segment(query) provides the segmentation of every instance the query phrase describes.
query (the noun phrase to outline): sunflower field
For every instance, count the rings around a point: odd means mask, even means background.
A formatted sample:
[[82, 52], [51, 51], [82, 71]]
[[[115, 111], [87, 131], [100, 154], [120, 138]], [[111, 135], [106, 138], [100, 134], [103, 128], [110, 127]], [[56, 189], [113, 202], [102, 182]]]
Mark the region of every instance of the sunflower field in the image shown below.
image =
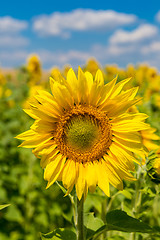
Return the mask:
[[160, 75], [157, 69], [143, 64], [135, 66], [129, 64], [124, 70], [115, 65], [106, 65], [102, 67], [95, 59], [89, 59], [87, 63], [79, 68], [72, 70], [68, 64], [62, 69], [55, 67], [48, 71], [43, 70], [38, 56], [31, 55], [25, 66], [11, 70], [0, 69], [0, 240], [43, 240], [47, 239], [58, 240], [152, 240], [160, 239], [160, 107]]

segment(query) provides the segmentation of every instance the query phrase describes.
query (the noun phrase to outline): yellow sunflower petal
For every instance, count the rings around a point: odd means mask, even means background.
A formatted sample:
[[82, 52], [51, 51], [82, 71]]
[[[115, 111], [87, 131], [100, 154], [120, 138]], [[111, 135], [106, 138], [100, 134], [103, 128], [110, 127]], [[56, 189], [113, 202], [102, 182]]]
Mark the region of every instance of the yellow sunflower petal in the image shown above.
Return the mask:
[[148, 150], [154, 150], [159, 148], [159, 145], [152, 142], [151, 140], [143, 139], [143, 143]]
[[86, 176], [85, 176], [88, 187], [90, 191], [91, 192], [93, 193], [95, 191], [97, 183], [97, 179], [96, 168], [96, 164], [92, 163], [91, 163], [87, 165], [86, 168]]
[[123, 124], [117, 125], [119, 124], [112, 124], [112, 129], [117, 132], [129, 132], [131, 129], [132, 133], [134, 131], [139, 131], [144, 130], [149, 128], [149, 125], [145, 123], [141, 122], [127, 121], [129, 122], [127, 122]]
[[128, 79], [125, 79], [117, 84], [115, 86], [111, 94], [110, 98], [112, 99], [120, 93], [124, 85], [132, 79], [130, 78], [126, 78]]
[[55, 143], [52, 141], [49, 140], [42, 145], [37, 147], [33, 150], [31, 151], [35, 154], [43, 155], [42, 154], [44, 153], [45, 155], [46, 151], [48, 151], [49, 148], [53, 146], [56, 147]]
[[75, 161], [71, 160], [67, 160], [66, 164], [65, 165], [63, 170], [62, 171], [62, 180], [64, 187], [68, 189], [72, 187], [74, 185], [76, 177], [76, 165]]
[[140, 100], [141, 99], [134, 99], [136, 100], [131, 100], [127, 102], [125, 102], [121, 104], [117, 104], [117, 107], [116, 105], [113, 112], [113, 108], [108, 111], [107, 110], [108, 115], [112, 118], [113, 116], [114, 118], [122, 114], [128, 110], [128, 108], [129, 108], [134, 105], [138, 103]]
[[117, 75], [115, 78], [103, 87], [101, 92], [101, 96], [97, 104], [99, 106], [103, 104], [104, 103], [105, 105], [105, 102], [109, 97], [110, 96], [113, 89], [117, 80]]
[[38, 135], [32, 130], [28, 130], [16, 136], [15, 138], [23, 140], [26, 140], [34, 137]]
[[51, 78], [50, 77], [50, 82], [52, 93], [57, 103], [62, 107], [66, 109], [68, 109], [68, 107], [73, 105], [73, 99], [70, 93], [66, 87], [67, 86], [65, 86], [61, 84], [56, 81], [55, 81]]
[[38, 108], [33, 107], [32, 109], [34, 113], [34, 114], [36, 117], [36, 119], [43, 119], [44, 121], [51, 122], [56, 122], [57, 120], [57, 118], [49, 112], [49, 109], [46, 109], [39, 106]]
[[77, 105], [79, 102], [79, 98], [77, 94], [78, 88], [78, 81], [74, 72], [72, 68], [70, 69], [69, 70], [67, 74], [67, 79], [66, 81], [68, 85], [67, 84], [68, 88], [68, 89], [72, 95], [74, 99], [74, 101]]
[[28, 115], [34, 119], [39, 119], [39, 117], [34, 114], [32, 110], [33, 109], [23, 109], [24, 112], [28, 114]]
[[148, 139], [156, 140], [160, 140], [160, 137], [154, 133], [157, 129], [153, 128], [149, 128], [149, 129], [141, 131], [141, 133], [143, 137], [143, 138]]
[[27, 140], [23, 142], [23, 143], [19, 145], [19, 147], [30, 148], [34, 148], [40, 146], [49, 140], [52, 139], [53, 136], [49, 135], [51, 134], [48, 134], [44, 135], [38, 135], [30, 140]]
[[136, 180], [133, 175], [129, 172], [127, 168], [125, 168], [120, 164], [118, 163], [116, 158], [113, 158], [108, 155], [107, 158], [110, 162], [110, 163], [118, 174], [121, 179], [124, 179], [130, 181], [134, 181]]
[[130, 133], [126, 132], [119, 132], [113, 131], [113, 135], [124, 140], [132, 141], [133, 142], [140, 143], [142, 142], [142, 138], [139, 132], [128, 132]]
[[130, 89], [123, 92], [117, 96], [115, 97], [116, 101], [125, 102], [126, 101], [133, 100], [137, 93], [138, 89], [138, 87], [137, 87]]
[[124, 160], [127, 159], [129, 160], [127, 161], [136, 162], [138, 164], [140, 164], [138, 160], [134, 157], [133, 152], [130, 151], [126, 149], [121, 145], [116, 142], [113, 142], [111, 146], [110, 145], [110, 150], [118, 159], [119, 153], [122, 153], [125, 157], [124, 156]]
[[64, 166], [66, 159], [65, 157], [59, 156], [57, 157], [59, 158], [54, 161], [51, 161], [47, 166], [44, 173], [44, 179], [48, 180], [48, 183], [46, 188], [48, 188], [56, 181], [62, 170]]
[[148, 115], [142, 113], [138, 113], [134, 114], [133, 113], [129, 114], [128, 113], [124, 113], [124, 114], [111, 120], [111, 123], [115, 123], [116, 125], [120, 125], [126, 123], [128, 123], [128, 121], [133, 120], [133, 122], [139, 122], [144, 121], [147, 117], [148, 119]]
[[93, 77], [91, 73], [87, 72], [85, 72], [85, 76], [87, 80], [88, 90], [89, 95], [93, 84]]
[[40, 95], [36, 95], [35, 97], [38, 101], [38, 102], [42, 104], [43, 105], [38, 107], [45, 108], [46, 110], [49, 109], [49, 113], [50, 111], [55, 118], [56, 118], [60, 116], [61, 114], [61, 109], [56, 102], [44, 96], [44, 97]]
[[[123, 190], [123, 184], [122, 180], [115, 170], [113, 166], [111, 165], [109, 161], [105, 161], [104, 166], [107, 170], [108, 178], [109, 182], [116, 188], [120, 190]], [[107, 157], [106, 158], [107, 160]]]
[[89, 91], [86, 77], [84, 73], [83, 72], [79, 66], [78, 71], [78, 93], [77, 91], [79, 102], [84, 103], [84, 104], [88, 102], [88, 97]]
[[95, 81], [94, 81], [90, 92], [89, 99], [90, 104], [94, 105], [93, 106], [97, 104], [97, 103], [100, 99], [101, 97], [101, 93], [102, 89], [104, 86], [104, 81], [102, 73], [100, 70], [98, 70], [95, 77]]
[[109, 183], [109, 182], [106, 169], [104, 167], [103, 160], [101, 161], [97, 164], [96, 169], [98, 181], [98, 185], [101, 190], [109, 197], [110, 196]]
[[104, 86], [104, 80], [103, 76], [102, 71], [98, 69], [95, 76], [95, 82], [97, 86]]
[[129, 141], [116, 137], [113, 137], [113, 141], [117, 142], [119, 145], [123, 145], [122, 146], [130, 151], [134, 152], [138, 152], [138, 151], [143, 149], [143, 145], [140, 143]]
[[41, 158], [40, 165], [43, 169], [47, 166], [50, 162], [59, 152], [59, 150], [55, 149], [49, 154], [43, 154]]
[[76, 170], [77, 174], [76, 181], [75, 187], [76, 185], [76, 191], [78, 199], [80, 200], [84, 192], [85, 186], [85, 178], [84, 171], [85, 173], [84, 167], [82, 163], [78, 163], [77, 165], [76, 163], [77, 172]]
[[32, 126], [31, 125], [31, 129], [35, 132], [41, 133], [45, 133], [54, 132], [55, 130], [55, 123], [51, 122], [48, 122], [40, 120], [36, 120]]

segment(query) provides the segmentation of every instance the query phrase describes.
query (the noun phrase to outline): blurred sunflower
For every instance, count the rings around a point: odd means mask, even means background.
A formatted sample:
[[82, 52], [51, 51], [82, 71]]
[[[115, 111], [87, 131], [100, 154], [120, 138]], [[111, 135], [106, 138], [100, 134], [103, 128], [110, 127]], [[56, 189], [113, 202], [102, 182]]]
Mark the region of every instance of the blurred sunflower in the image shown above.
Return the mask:
[[[142, 130], [138, 132], [140, 133], [143, 145], [146, 150], [145, 152], [142, 152], [139, 154], [142, 159], [141, 163], [144, 164], [146, 163], [146, 157], [148, 157], [149, 151], [159, 149], [159, 145], [158, 145], [153, 141], [156, 140], [160, 140], [160, 138], [155, 132], [158, 130], [155, 128], [151, 127], [150, 123], [149, 125], [148, 123], [148, 129]], [[139, 112], [135, 105], [131, 107], [126, 111], [128, 112], [135, 113], [139, 113]]]
[[27, 69], [30, 75], [29, 80], [29, 84], [32, 86], [36, 84], [40, 81], [42, 75], [41, 64], [38, 56], [36, 55], [32, 55], [28, 58]]
[[149, 176], [153, 182], [159, 184], [160, 182], [160, 150], [159, 148], [157, 152], [154, 151], [150, 152], [149, 156], [148, 157], [148, 161], [146, 165], [147, 169], [147, 172]]
[[158, 130], [155, 128], [150, 127], [150, 128], [146, 130], [142, 130], [141, 132], [142, 140], [143, 144], [149, 151], [158, 149], [159, 147], [159, 145], [158, 145], [152, 141], [155, 140], [160, 140], [160, 137], [154, 133]]
[[134, 170], [134, 162], [138, 162], [134, 157], [134, 153], [138, 154], [144, 151], [140, 134], [138, 131], [148, 129], [148, 124], [144, 123], [144, 119], [148, 116], [142, 113], [126, 113], [127, 109], [136, 104], [139, 100], [135, 98], [138, 88], [134, 88], [122, 92], [123, 87], [131, 78], [126, 79], [116, 84], [116, 78], [104, 86], [103, 73], [98, 69], [94, 81], [92, 75], [88, 72], [83, 72], [79, 67], [78, 74], [78, 80], [72, 68], [68, 72], [66, 81], [63, 77], [57, 81], [51, 78], [50, 83], [52, 94], [42, 90], [37, 90], [38, 94], [34, 96], [35, 100], [30, 103], [30, 109], [25, 110], [28, 115], [36, 120], [29, 130], [17, 136], [18, 139], [25, 140], [20, 146], [27, 148], [34, 148], [33, 152], [36, 156], [41, 158], [41, 167], [45, 169], [44, 173], [44, 177], [48, 182], [47, 188], [51, 186], [55, 181], [62, 181], [64, 186], [67, 190], [68, 195], [75, 185], [77, 195], [80, 201], [83, 194], [85, 198], [88, 191], [94, 192], [97, 185], [101, 188], [106, 195], [110, 196], [109, 183], [122, 191], [123, 185], [122, 180], [136, 180], [130, 172]]
[[6, 84], [6, 79], [1, 70], [0, 68], [0, 85], [2, 86]]

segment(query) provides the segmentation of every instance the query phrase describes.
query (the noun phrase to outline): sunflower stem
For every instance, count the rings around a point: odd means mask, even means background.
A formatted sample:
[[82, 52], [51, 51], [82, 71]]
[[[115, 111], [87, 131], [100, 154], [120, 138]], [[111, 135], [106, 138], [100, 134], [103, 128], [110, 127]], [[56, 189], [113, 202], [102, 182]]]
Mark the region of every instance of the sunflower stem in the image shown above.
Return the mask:
[[[137, 180], [135, 184], [135, 195], [133, 199], [133, 208], [132, 212], [134, 217], [138, 218], [139, 211], [141, 206], [142, 194], [141, 189], [143, 182], [144, 175], [142, 171], [142, 169], [139, 165], [138, 167], [137, 174]], [[130, 234], [130, 239], [132, 240], [136, 240], [137, 235], [136, 232], [134, 232]]]
[[83, 195], [80, 201], [77, 197], [77, 240], [85, 240], [84, 233], [84, 212], [83, 208], [84, 204], [84, 198]]
[[[107, 202], [107, 198], [106, 198], [102, 201], [101, 210], [101, 218], [106, 225], [106, 216]], [[107, 233], [108, 232], [104, 231], [102, 237], [101, 235], [101, 240], [102, 240], [106, 239], [107, 235]]]

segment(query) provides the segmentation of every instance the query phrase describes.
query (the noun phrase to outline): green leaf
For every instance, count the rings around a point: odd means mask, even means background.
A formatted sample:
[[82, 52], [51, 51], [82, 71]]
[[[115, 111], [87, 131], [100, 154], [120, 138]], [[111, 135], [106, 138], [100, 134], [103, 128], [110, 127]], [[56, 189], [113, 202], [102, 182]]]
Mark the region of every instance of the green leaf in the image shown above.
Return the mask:
[[100, 225], [102, 226], [96, 229], [98, 230], [93, 229], [92, 233], [90, 230], [89, 235], [90, 233], [89, 237], [87, 232], [87, 239], [89, 239], [94, 236], [96, 235], [100, 235], [105, 231], [110, 231], [112, 230], [126, 232], [137, 232], [142, 233], [159, 234], [160, 232], [160, 227], [151, 227], [145, 223], [139, 220], [128, 215], [127, 214], [126, 212], [119, 210], [113, 210], [108, 213], [106, 217], [107, 223], [106, 225]]
[[101, 211], [102, 203], [101, 203], [103, 200], [103, 196], [99, 196], [101, 195], [96, 193], [92, 194], [90, 192], [87, 196], [87, 199], [86, 197], [84, 208], [84, 212], [88, 212], [86, 213], [90, 212], [91, 208], [93, 212], [93, 208], [94, 209], [100, 213]]
[[127, 232], [133, 232], [150, 233], [157, 233], [157, 231], [158, 229], [150, 227], [150, 226], [143, 222], [128, 215], [127, 214], [126, 212], [119, 210], [116, 210], [109, 212], [106, 217], [107, 222], [106, 229], [108, 231], [113, 230]]
[[103, 221], [100, 219], [96, 217], [94, 217], [94, 213], [87, 213], [89, 214], [85, 214], [84, 217], [84, 223], [86, 235], [86, 238], [89, 239], [95, 235], [99, 233], [99, 231], [103, 231], [102, 230], [105, 226]]
[[7, 209], [7, 213], [5, 214], [5, 218], [9, 221], [21, 222], [23, 219], [22, 213], [21, 212], [17, 206], [15, 205], [11, 205], [11, 207]]
[[76, 235], [73, 231], [66, 229], [62, 228], [58, 228], [60, 229], [55, 229], [55, 230], [49, 233], [45, 234], [40, 233], [41, 237], [42, 240], [48, 239], [53, 240], [76, 240]]
[[118, 192], [122, 194], [128, 199], [132, 199], [132, 195], [129, 191], [125, 190], [121, 191]]
[[3, 204], [5, 205], [0, 205], [0, 210], [1, 210], [11, 205], [12, 204]]
[[118, 235], [114, 235], [116, 236], [109, 237], [108, 240], [125, 240], [127, 239], [123, 237]]

